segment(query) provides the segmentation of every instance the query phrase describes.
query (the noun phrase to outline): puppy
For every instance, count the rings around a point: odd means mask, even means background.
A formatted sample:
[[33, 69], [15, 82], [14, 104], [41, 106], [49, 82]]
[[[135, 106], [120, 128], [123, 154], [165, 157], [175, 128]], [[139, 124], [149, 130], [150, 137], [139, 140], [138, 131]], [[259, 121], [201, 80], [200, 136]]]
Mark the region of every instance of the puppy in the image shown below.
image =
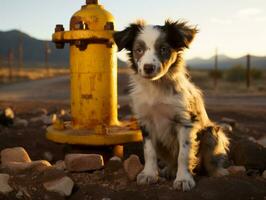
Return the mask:
[[189, 79], [182, 57], [182, 53], [184, 49], [188, 48], [194, 37], [197, 32], [197, 28], [189, 26], [186, 22], [176, 21], [178, 22], [166, 21], [163, 26], [158, 26], [146, 25], [142, 23], [134, 23], [125, 29], [114, 33], [114, 38], [119, 50], [126, 49], [130, 58], [131, 66], [135, 73], [131, 77], [131, 90], [130, 94], [132, 99], [133, 109], [142, 131], [143, 136], [145, 165], [143, 170], [137, 177], [137, 183], [141, 185], [146, 184], [157, 183], [159, 174], [158, 159], [166, 165], [160, 172], [160, 174], [168, 177], [175, 177], [173, 188], [185, 191], [192, 189], [195, 185], [193, 177], [195, 167], [203, 167], [207, 171], [209, 175], [218, 176], [225, 175], [227, 171], [223, 167], [223, 163], [226, 157], [229, 142], [227, 138], [219, 127], [210, 121], [206, 112], [201, 92]]

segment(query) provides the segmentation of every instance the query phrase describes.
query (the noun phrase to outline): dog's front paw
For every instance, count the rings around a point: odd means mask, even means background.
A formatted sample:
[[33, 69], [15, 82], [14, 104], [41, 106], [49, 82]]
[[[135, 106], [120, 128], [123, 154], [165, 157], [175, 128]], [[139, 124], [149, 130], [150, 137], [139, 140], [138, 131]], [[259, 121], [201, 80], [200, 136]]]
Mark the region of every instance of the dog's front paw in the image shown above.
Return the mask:
[[194, 180], [191, 174], [189, 173], [177, 173], [176, 179], [174, 181], [173, 185], [174, 189], [176, 189], [184, 191], [188, 191], [192, 189], [196, 185]]
[[144, 171], [142, 171], [139, 175], [138, 173], [137, 180], [137, 184], [140, 185], [144, 185], [153, 184], [158, 182], [158, 178], [159, 178], [157, 173], [148, 173]]

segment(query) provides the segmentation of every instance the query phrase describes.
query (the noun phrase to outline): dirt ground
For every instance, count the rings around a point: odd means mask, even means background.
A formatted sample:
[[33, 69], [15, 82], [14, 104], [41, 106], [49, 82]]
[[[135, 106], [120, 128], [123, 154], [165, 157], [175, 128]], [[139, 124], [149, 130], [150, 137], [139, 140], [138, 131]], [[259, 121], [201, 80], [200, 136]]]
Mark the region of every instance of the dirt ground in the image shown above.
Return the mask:
[[[105, 169], [97, 171], [82, 173], [72, 173], [60, 171], [53, 169], [42, 172], [35, 173], [29, 172], [23, 174], [11, 176], [10, 184], [15, 190], [6, 196], [0, 194], [0, 199], [16, 199], [17, 191], [22, 189], [26, 191], [21, 199], [38, 199], [55, 200], [64, 198], [55, 193], [45, 191], [41, 183], [46, 180], [57, 177], [61, 177], [66, 174], [75, 182], [75, 186], [72, 195], [66, 199], [73, 200], [100, 199], [104, 200], [113, 199], [186, 199], [191, 200], [198, 199], [209, 200], [214, 199], [221, 200], [228, 199], [266, 200], [266, 180], [261, 177], [261, 174], [266, 167], [266, 149], [248, 140], [248, 137], [253, 137], [258, 140], [266, 135], [266, 100], [266, 95], [260, 94], [228, 96], [223, 94], [214, 94], [208, 93], [206, 100], [208, 111], [210, 118], [219, 121], [224, 117], [234, 119], [238, 125], [230, 136], [232, 141], [230, 159], [231, 164], [244, 165], [247, 169], [246, 175], [241, 175], [229, 176], [221, 178], [214, 178], [203, 176], [196, 176], [197, 185], [191, 192], [183, 192], [172, 190], [172, 180], [160, 179], [158, 184], [150, 186], [137, 186], [135, 181], [129, 181], [123, 169], [122, 164], [116, 163], [109, 163], [108, 160], [112, 155], [112, 147], [96, 148], [81, 146], [73, 146], [65, 144], [57, 144], [49, 141], [45, 138], [46, 126], [40, 122], [30, 123], [28, 127], [23, 127], [19, 128], [15, 127], [0, 127], [0, 150], [10, 147], [22, 146], [26, 149], [32, 160], [46, 159], [45, 152], [50, 152], [52, 156], [51, 164], [64, 159], [65, 154], [74, 152], [89, 153], [97, 152], [104, 155], [105, 163]], [[62, 109], [68, 109], [68, 92], [65, 90], [59, 94], [55, 94], [56, 88], [67, 89], [68, 79], [61, 78], [64, 82], [49, 81], [54, 89], [48, 92], [50, 99], [42, 92], [40, 98], [37, 96], [31, 100], [24, 95], [22, 99], [16, 99], [8, 100], [8, 95], [13, 95], [20, 91], [13, 89], [13, 93], [5, 92], [5, 88], [0, 88], [0, 108], [11, 106], [15, 111], [18, 117], [29, 120], [37, 115], [34, 111], [39, 108], [46, 108], [50, 114], [58, 112]], [[120, 100], [119, 118], [124, 118], [131, 114], [126, 93], [127, 88], [119, 88]], [[132, 153], [141, 154], [141, 144], [129, 144], [125, 146], [125, 157]], [[31, 87], [39, 88], [34, 84], [24, 83]], [[28, 95], [30, 98], [31, 92], [35, 93], [37, 89], [31, 89]], [[120, 85], [125, 80], [120, 78]], [[238, 155], [243, 154], [240, 160]], [[48, 84], [46, 80], [41, 83]], [[15, 85], [18, 88], [24, 87]], [[27, 87], [23, 89], [27, 92]]]

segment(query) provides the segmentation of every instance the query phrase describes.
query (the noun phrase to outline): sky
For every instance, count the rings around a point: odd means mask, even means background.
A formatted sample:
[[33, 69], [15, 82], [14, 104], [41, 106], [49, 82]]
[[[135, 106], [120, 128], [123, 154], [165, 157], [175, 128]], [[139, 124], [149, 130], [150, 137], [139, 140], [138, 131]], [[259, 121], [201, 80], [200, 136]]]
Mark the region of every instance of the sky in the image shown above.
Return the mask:
[[[253, 55], [266, 56], [266, 0], [168, 0], [161, 1], [157, 0], [99, 0], [100, 4], [104, 5], [105, 8], [113, 14], [116, 20], [116, 29], [121, 30], [126, 27], [129, 23], [136, 21], [138, 19], [143, 19], [150, 24], [163, 24], [165, 20], [169, 18], [173, 20], [183, 19], [189, 21], [191, 25], [196, 25], [200, 30], [192, 44], [189, 50], [185, 52], [185, 57], [189, 59], [195, 57], [210, 58], [214, 53], [217, 47], [219, 54], [224, 54], [231, 57], [239, 57], [249, 53]], [[85, 0], [0, 0], [0, 30], [5, 31], [13, 29], [18, 29], [38, 39], [50, 39], [54, 30], [55, 24], [63, 24], [67, 30], [69, 26], [69, 20], [73, 13], [80, 9], [81, 5], [85, 5]], [[123, 53], [118, 56], [125, 58]]]

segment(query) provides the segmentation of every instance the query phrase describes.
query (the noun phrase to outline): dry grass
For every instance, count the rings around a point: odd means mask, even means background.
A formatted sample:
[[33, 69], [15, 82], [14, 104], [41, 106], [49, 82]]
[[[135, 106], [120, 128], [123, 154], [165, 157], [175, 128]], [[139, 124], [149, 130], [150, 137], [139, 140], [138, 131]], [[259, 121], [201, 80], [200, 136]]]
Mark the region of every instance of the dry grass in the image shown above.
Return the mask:
[[69, 74], [69, 69], [67, 68], [52, 68], [48, 69], [44, 68], [27, 68], [20, 71], [18, 70], [12, 70], [11, 72], [6, 68], [0, 68], [0, 83], [7, 83], [20, 81], [25, 80], [35, 80], [44, 78], [57, 76]]
[[228, 81], [224, 78], [218, 79], [217, 84], [217, 88], [214, 87], [214, 80], [209, 75], [209, 70], [194, 70], [194, 69], [190, 71], [190, 73], [192, 81], [196, 83], [200, 88], [209, 91], [216, 91], [230, 93], [241, 92], [239, 93], [251, 92], [258, 93], [256, 92], [262, 93], [266, 93], [266, 72], [264, 69], [262, 78], [258, 80], [251, 80], [251, 85], [249, 89], [247, 89], [245, 81], [233, 82]]

